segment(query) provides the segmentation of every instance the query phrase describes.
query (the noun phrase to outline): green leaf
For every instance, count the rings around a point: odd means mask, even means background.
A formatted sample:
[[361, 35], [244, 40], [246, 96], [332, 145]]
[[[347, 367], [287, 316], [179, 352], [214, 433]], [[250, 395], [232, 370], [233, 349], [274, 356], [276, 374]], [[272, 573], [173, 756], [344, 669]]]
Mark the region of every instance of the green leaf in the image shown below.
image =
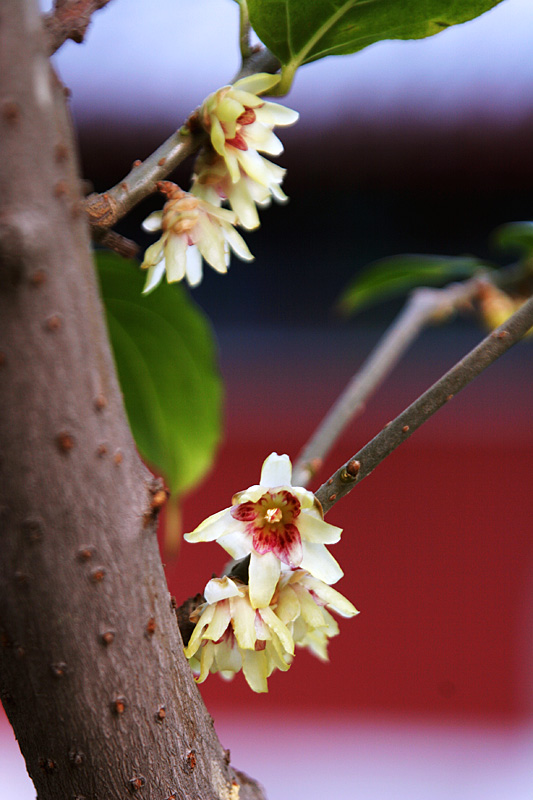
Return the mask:
[[476, 17], [498, 4], [502, 0], [344, 0], [248, 0], [248, 9], [252, 26], [265, 45], [278, 57], [282, 64], [282, 92], [288, 91], [297, 67], [328, 55], [340, 55], [353, 53], [383, 39], [416, 39], [431, 36], [452, 25], [464, 22]]
[[533, 254], [533, 221], [524, 221], [504, 224], [496, 229], [493, 234], [495, 242], [499, 248], [505, 251], [517, 251], [526, 256]]
[[381, 259], [372, 263], [347, 286], [339, 300], [339, 308], [343, 313], [350, 314], [385, 300], [405, 295], [412, 289], [418, 286], [439, 286], [451, 280], [465, 278], [473, 274], [487, 264], [476, 258], [464, 256], [460, 257], [408, 254]]
[[165, 477], [171, 494], [183, 493], [199, 481], [210, 467], [220, 435], [222, 387], [215, 361], [215, 346], [211, 329], [204, 315], [181, 286], [164, 283], [152, 294], [143, 296], [144, 275], [135, 262], [127, 261], [114, 254], [98, 252], [96, 258], [110, 337], [129, 421], [136, 444], [143, 458]]

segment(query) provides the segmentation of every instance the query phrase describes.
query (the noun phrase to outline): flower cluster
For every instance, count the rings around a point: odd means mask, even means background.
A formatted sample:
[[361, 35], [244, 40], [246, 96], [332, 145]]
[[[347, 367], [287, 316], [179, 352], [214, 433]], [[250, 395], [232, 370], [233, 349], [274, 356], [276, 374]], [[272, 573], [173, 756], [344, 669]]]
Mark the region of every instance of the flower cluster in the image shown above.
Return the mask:
[[223, 677], [230, 678], [241, 669], [250, 687], [257, 692], [267, 692], [267, 679], [275, 669], [288, 670], [293, 659], [295, 646], [306, 647], [323, 660], [327, 660], [327, 639], [339, 633], [338, 625], [328, 608], [345, 617], [350, 617], [358, 613], [352, 604], [336, 590], [300, 569], [283, 573], [278, 583], [275, 594], [268, 606], [254, 610], [249, 600], [249, 587], [228, 577], [210, 580], [205, 589], [206, 602], [197, 608], [191, 619], [197, 623], [185, 651], [193, 670], [199, 674], [198, 682], [203, 682], [210, 672], [220, 672]]
[[280, 80], [279, 76], [262, 73], [243, 78], [232, 85], [224, 86], [206, 98], [199, 111], [199, 120], [210, 136], [210, 144], [197, 159], [192, 193], [214, 204], [218, 204], [227, 199], [242, 226], [250, 230], [259, 226], [256, 204], [263, 207], [269, 204], [272, 196], [282, 203], [288, 199], [280, 186], [286, 171], [259, 154], [278, 155], [283, 151], [283, 144], [273, 132], [273, 127], [290, 125], [298, 120], [298, 113], [282, 105], [266, 101], [259, 96], [274, 87]]
[[[283, 150], [282, 143], [273, 132], [275, 125], [290, 125], [298, 119], [297, 112], [275, 103], [265, 101], [258, 95], [267, 91], [279, 82], [281, 77], [267, 74], [255, 74], [222, 88], [208, 96], [195, 116], [209, 134], [210, 142], [200, 153], [196, 161], [191, 192], [187, 193], [168, 181], [159, 182], [158, 187], [168, 198], [163, 210], [151, 214], [143, 224], [144, 229], [151, 232], [162, 229], [162, 237], [147, 249], [142, 266], [149, 270], [144, 293], [152, 291], [166, 274], [168, 282], [180, 281], [185, 277], [192, 287], [202, 280], [202, 258], [221, 274], [228, 270], [230, 249], [242, 260], [248, 261], [254, 259], [245, 242], [233, 226], [238, 224], [249, 230], [259, 227], [257, 208], [269, 205], [272, 197], [281, 202], [288, 200], [280, 186], [286, 171], [259, 154], [279, 155]], [[227, 200], [232, 210], [220, 208]]]
[[143, 293], [149, 293], [159, 284], [165, 274], [169, 283], [179, 281], [186, 277], [190, 286], [196, 286], [202, 279], [202, 258], [218, 272], [225, 273], [228, 267], [230, 249], [242, 260], [251, 261], [253, 257], [243, 239], [233, 226], [237, 220], [235, 213], [212, 204], [182, 190], [170, 181], [158, 182], [158, 188], [168, 199], [162, 211], [152, 213], [143, 223], [144, 229], [151, 232], [161, 229], [163, 233], [160, 239], [147, 249], [141, 266], [149, 271]]
[[205, 148], [198, 157], [195, 164], [195, 175], [191, 193], [215, 205], [219, 205], [226, 199], [237, 217], [239, 225], [250, 231], [260, 225], [257, 207], [266, 207], [270, 204], [272, 195], [280, 204], [289, 200], [281, 188], [285, 172], [283, 168], [264, 159], [265, 169], [265, 180], [261, 182], [255, 180], [241, 169], [239, 179], [234, 183], [223, 158], [210, 148]]
[[202, 682], [210, 672], [220, 671], [226, 678], [241, 669], [253, 691], [267, 691], [267, 679], [274, 669], [288, 670], [297, 645], [308, 648], [320, 658], [327, 659], [327, 640], [338, 633], [337, 624], [327, 608], [349, 618], [357, 613], [353, 605], [330, 585], [342, 577], [342, 570], [326, 548], [340, 539], [341, 529], [324, 522], [321, 508], [314, 495], [303, 488], [291, 486], [291, 466], [288, 456], [273, 453], [264, 461], [260, 482], [233, 497], [232, 506], [210, 517], [184, 538], [190, 542], [216, 541], [237, 560], [249, 556], [248, 579], [247, 585], [235, 578], [211, 579], [205, 590], [205, 603], [194, 612], [197, 623], [186, 649], [186, 655]]

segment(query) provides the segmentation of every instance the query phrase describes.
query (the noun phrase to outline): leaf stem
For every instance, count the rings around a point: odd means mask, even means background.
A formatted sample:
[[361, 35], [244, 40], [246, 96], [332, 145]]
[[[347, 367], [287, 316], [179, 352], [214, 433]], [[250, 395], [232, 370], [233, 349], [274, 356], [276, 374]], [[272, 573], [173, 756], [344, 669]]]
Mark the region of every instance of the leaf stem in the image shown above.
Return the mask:
[[472, 299], [478, 292], [481, 282], [477, 277], [463, 283], [454, 283], [442, 289], [420, 288], [413, 292], [404, 308], [328, 412], [301, 452], [294, 466], [294, 485], [305, 486], [317, 471], [316, 463], [324, 460], [344, 428], [364, 410], [366, 402], [398, 362], [425, 326], [450, 314], [459, 305]]
[[250, 37], [251, 29], [247, 4], [246, 0], [239, 0], [239, 40], [241, 57], [243, 62], [244, 63], [251, 53]]
[[316, 493], [325, 513], [329, 511], [337, 501], [346, 495], [362, 480], [366, 477], [389, 455], [430, 417], [523, 337], [533, 325], [533, 296], [503, 324], [490, 334], [394, 420], [390, 423], [323, 484]]

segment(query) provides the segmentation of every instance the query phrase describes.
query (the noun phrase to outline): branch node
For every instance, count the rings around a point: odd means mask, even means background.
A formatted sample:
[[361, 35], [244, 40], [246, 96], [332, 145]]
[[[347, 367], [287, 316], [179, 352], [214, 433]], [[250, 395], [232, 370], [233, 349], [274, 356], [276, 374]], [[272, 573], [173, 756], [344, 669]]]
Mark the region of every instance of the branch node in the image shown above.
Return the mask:
[[351, 460], [341, 471], [340, 476], [340, 480], [345, 483], [348, 483], [354, 480], [357, 476], [359, 472], [361, 466], [360, 462], [356, 460]]
[[85, 207], [92, 227], [101, 228], [108, 228], [115, 224], [118, 218], [117, 211], [117, 204], [114, 198], [108, 192], [101, 194], [93, 193], [85, 199]]
[[83, 42], [93, 12], [105, 6], [110, 0], [55, 0], [53, 12], [45, 15], [44, 20], [48, 35], [48, 51], [51, 56], [66, 40], [70, 39], [79, 44]]

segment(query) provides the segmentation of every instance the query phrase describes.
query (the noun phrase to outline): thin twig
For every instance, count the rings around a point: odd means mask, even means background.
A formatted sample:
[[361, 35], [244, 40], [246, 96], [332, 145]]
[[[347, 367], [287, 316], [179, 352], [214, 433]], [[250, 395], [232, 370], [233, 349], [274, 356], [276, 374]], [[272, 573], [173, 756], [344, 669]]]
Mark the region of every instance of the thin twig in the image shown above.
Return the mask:
[[95, 232], [94, 241], [106, 248], [115, 252], [124, 258], [128, 259], [132, 259], [136, 257], [139, 251], [139, 247], [137, 243], [119, 234], [115, 231], [107, 229], [102, 229]]
[[247, 4], [246, 0], [239, 0], [239, 6], [240, 10], [239, 17], [239, 41], [241, 57], [244, 64], [252, 52], [250, 41], [251, 28]]
[[389, 455], [430, 417], [482, 372], [522, 338], [533, 325], [533, 296], [502, 325], [489, 335], [430, 388], [379, 433], [344, 465], [334, 473], [328, 481], [322, 485], [316, 493], [325, 513], [342, 497], [346, 495], [354, 486], [367, 476]]
[[93, 13], [108, 4], [109, 0], [55, 0], [53, 11], [44, 16], [44, 24], [47, 30], [48, 46], [48, 52], [50, 56], [57, 51], [66, 40], [70, 39], [79, 44], [83, 41]]
[[461, 304], [470, 301], [476, 294], [481, 283], [477, 277], [463, 283], [452, 284], [442, 289], [421, 288], [414, 291], [400, 315], [393, 323], [326, 415], [300, 454], [294, 466], [293, 479], [294, 485], [303, 486], [312, 478], [345, 427], [364, 410], [366, 402], [394, 367], [424, 327], [449, 314]]
[[[461, 390], [522, 338], [533, 325], [533, 296], [502, 325], [490, 334], [422, 395], [338, 470], [319, 488], [315, 495], [321, 504], [324, 514], [328, 513], [338, 500], [345, 496], [418, 428]], [[223, 573], [247, 583], [250, 556], [228, 563]], [[199, 602], [200, 594], [194, 598], [188, 598], [176, 612], [182, 635], [190, 635], [190, 625], [188, 615], [191, 602]], [[458, 292], [465, 284], [448, 288]], [[293, 485], [300, 485], [297, 478], [293, 477]]]
[[92, 228], [111, 228], [138, 203], [156, 190], [156, 183], [164, 179], [186, 158], [197, 150], [206, 140], [206, 133], [201, 128], [193, 132], [184, 127], [173, 134], [143, 162], [137, 160], [125, 178], [104, 194], [92, 194], [86, 200], [86, 208]]

